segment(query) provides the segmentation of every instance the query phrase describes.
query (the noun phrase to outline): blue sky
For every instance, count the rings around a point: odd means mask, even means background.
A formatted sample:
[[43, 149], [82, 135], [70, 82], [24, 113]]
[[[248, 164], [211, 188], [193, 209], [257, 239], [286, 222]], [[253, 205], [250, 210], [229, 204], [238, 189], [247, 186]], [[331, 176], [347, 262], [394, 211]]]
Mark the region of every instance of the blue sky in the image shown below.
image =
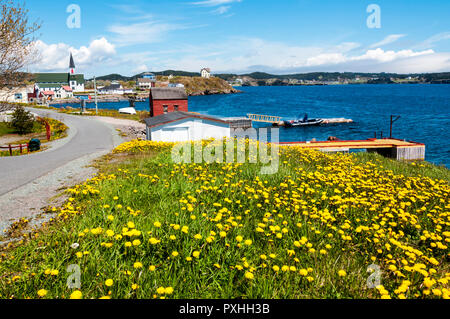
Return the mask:
[[[159, 71], [167, 69], [198, 71], [203, 67], [209, 67], [215, 72], [227, 72], [244, 73], [258, 70], [275, 73], [289, 73], [321, 71], [388, 72], [408, 73], [413, 72], [435, 72], [450, 71], [450, 0], [419, 0], [347, 0], [343, 1], [329, 0], [194, 0], [190, 1], [172, 0], [87, 1], [83, 0], [61, 1], [42, 0], [27, 2], [31, 17], [40, 19], [43, 25], [36, 46], [40, 53], [40, 62], [30, 67], [30, 71], [66, 71], [69, 51], [73, 53], [79, 71], [89, 76], [116, 73], [131, 75], [144, 71]], [[80, 6], [81, 28], [68, 28], [66, 21], [70, 14], [65, 11], [71, 3]], [[367, 7], [375, 3], [380, 9], [381, 28], [369, 28], [367, 24]]]

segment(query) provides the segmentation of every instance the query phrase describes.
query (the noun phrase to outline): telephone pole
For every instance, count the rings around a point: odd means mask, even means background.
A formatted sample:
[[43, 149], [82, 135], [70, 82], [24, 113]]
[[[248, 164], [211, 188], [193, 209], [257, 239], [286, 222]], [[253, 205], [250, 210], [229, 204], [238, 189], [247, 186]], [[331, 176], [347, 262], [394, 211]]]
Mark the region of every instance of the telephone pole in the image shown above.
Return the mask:
[[94, 75], [94, 84], [95, 98], [96, 114], [98, 114], [98, 109], [97, 94], [96, 78]]

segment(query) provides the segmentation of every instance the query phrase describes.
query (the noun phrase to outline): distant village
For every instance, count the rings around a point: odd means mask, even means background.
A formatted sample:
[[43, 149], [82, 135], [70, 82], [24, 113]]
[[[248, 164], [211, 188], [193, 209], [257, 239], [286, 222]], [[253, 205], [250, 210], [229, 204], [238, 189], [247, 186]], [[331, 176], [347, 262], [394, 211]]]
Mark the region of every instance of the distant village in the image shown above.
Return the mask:
[[[19, 86], [3, 88], [0, 92], [0, 101], [8, 103], [39, 104], [45, 104], [62, 102], [66, 103], [84, 96], [91, 100], [96, 94], [101, 101], [104, 98], [112, 97], [127, 99], [127, 95], [135, 95], [144, 94], [148, 97], [148, 92], [153, 88], [157, 87], [178, 88], [184, 88], [184, 84], [172, 81], [174, 77], [172, 74], [166, 77], [158, 77], [154, 74], [150, 72], [144, 72], [134, 81], [110, 81], [106, 80], [94, 81], [86, 81], [84, 74], [77, 74], [75, 62], [71, 53], [70, 58], [68, 73], [36, 73], [32, 75], [32, 79]], [[205, 79], [211, 79], [211, 70], [208, 68], [203, 68], [200, 72], [201, 77]]]
[[[443, 78], [431, 79], [428, 77], [420, 75], [386, 75], [382, 74], [366, 75], [348, 74], [345, 76], [340, 76], [332, 73], [328, 73], [324, 75], [316, 74], [300, 74], [280, 76], [273, 75], [262, 73], [254, 73], [252, 74], [239, 76], [221, 75], [216, 75], [227, 80], [228, 83], [233, 86], [299, 86], [303, 85], [307, 86], [326, 85], [340, 85], [363, 84], [417, 84], [421, 83], [440, 84], [450, 84], [450, 74], [443, 74]], [[305, 77], [303, 79], [298, 77]]]

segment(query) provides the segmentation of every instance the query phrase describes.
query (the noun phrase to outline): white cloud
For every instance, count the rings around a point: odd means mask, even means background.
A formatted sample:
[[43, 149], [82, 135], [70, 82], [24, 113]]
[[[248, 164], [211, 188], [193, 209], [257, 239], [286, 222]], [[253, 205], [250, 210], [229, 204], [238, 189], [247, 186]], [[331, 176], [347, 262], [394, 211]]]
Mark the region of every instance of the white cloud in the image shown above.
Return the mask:
[[405, 34], [393, 34], [386, 37], [381, 41], [373, 44], [369, 47], [371, 48], [379, 48], [389, 44], [393, 43], [406, 36]]
[[78, 72], [83, 72], [100, 64], [102, 65], [111, 61], [112, 57], [116, 55], [116, 49], [106, 38], [102, 37], [102, 38], [94, 40], [87, 46], [81, 46], [80, 48], [76, 48], [64, 43], [52, 44], [48, 44], [40, 40], [35, 42], [35, 47], [40, 57], [39, 61], [32, 66], [33, 71], [56, 72], [64, 72], [68, 71], [69, 65], [69, 56], [72, 52]]
[[163, 55], [154, 52], [153, 57], [158, 56], [160, 69], [181, 69], [189, 71], [197, 71], [203, 66], [209, 66], [215, 73], [224, 72], [243, 73], [255, 71], [263, 71], [277, 73], [309, 72], [318, 71], [391, 72], [405, 73], [449, 71], [450, 65], [450, 53], [437, 53], [432, 50], [416, 51], [412, 50], [386, 51], [380, 48], [359, 52], [354, 52], [360, 45], [356, 43], [343, 43], [327, 48], [289, 45], [281, 42], [270, 42], [259, 39], [239, 38], [233, 38], [218, 44], [211, 44], [197, 47], [191, 46], [180, 48], [176, 55], [167, 52]]
[[236, 2], [240, 2], [243, 0], [203, 0], [205, 1], [192, 2], [191, 4], [202, 6], [217, 6], [234, 3]]
[[146, 64], [142, 64], [133, 69], [133, 72], [136, 73], [140, 73], [149, 71], [149, 69]]
[[157, 21], [147, 21], [131, 24], [116, 24], [108, 27], [108, 31], [114, 34], [113, 37], [113, 42], [120, 46], [126, 46], [140, 44], [146, 44], [159, 42], [163, 41], [170, 31], [186, 28], [184, 26], [167, 23], [161, 23]]
[[346, 42], [327, 47], [290, 45], [286, 43], [266, 41], [258, 38], [232, 37], [225, 40], [212, 43], [194, 45], [186, 43], [175, 43], [169, 48], [164, 46], [159, 50], [137, 50], [127, 53], [116, 53], [116, 47], [105, 38], [101, 38], [93, 41], [87, 46], [76, 48], [64, 43], [48, 44], [42, 41], [37, 41], [36, 46], [42, 58], [30, 71], [59, 72], [64, 72], [68, 71], [69, 53], [73, 53], [78, 72], [84, 73], [88, 75], [100, 75], [114, 73], [119, 73], [125, 75], [132, 75], [146, 71], [159, 71], [169, 69], [192, 71], [199, 71], [201, 67], [210, 67], [216, 73], [228, 72], [235, 73], [244, 73], [258, 71], [281, 74], [319, 71], [330, 72], [338, 71], [361, 72], [384, 72], [407, 73], [442, 72], [450, 70], [450, 53], [438, 53], [433, 50], [384, 50], [380, 48], [361, 51], [361, 44], [353, 42]]
[[428, 49], [434, 47], [436, 43], [441, 41], [448, 40], [450, 39], [450, 32], [443, 32], [432, 36], [416, 46], [415, 45], [415, 49]]
[[220, 15], [227, 13], [231, 7], [232, 6], [221, 6], [216, 9], [212, 11], [212, 13]]
[[355, 60], [353, 61], [362, 60], [371, 60], [381, 62], [389, 62], [394, 61], [400, 59], [414, 57], [423, 55], [427, 55], [434, 54], [434, 50], [430, 50], [415, 52], [411, 50], [389, 51], [385, 51], [379, 48], [374, 50], [369, 50], [364, 54], [360, 56], [354, 57], [349, 58], [350, 61]]

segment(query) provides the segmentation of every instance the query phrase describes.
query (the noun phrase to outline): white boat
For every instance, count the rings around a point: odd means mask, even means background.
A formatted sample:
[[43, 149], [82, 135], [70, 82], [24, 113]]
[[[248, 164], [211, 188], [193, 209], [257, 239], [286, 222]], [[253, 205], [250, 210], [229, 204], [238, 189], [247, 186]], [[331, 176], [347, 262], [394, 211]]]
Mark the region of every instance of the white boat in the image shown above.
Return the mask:
[[124, 114], [128, 114], [133, 115], [137, 114], [136, 109], [133, 107], [126, 107], [128, 108], [123, 108], [119, 109], [119, 113]]

